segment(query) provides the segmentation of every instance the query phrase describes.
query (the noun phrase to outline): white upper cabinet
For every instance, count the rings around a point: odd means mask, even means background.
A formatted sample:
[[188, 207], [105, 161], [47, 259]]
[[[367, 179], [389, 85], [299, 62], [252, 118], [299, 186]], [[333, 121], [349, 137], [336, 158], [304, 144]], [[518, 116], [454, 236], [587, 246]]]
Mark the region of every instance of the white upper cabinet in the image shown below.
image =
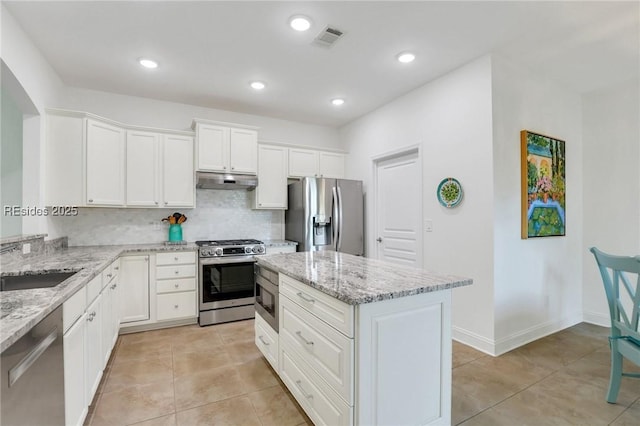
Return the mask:
[[255, 191], [255, 201], [254, 208], [259, 209], [287, 209], [287, 159], [288, 149], [285, 147], [260, 144], [258, 148], [258, 185]]
[[184, 136], [172, 135], [163, 135], [162, 170], [163, 201], [162, 203], [164, 207], [193, 207], [195, 203], [194, 144], [193, 138]]
[[288, 173], [290, 177], [310, 177], [344, 178], [344, 154], [331, 152], [296, 148], [289, 148], [289, 169]]
[[47, 206], [58, 205], [81, 206], [85, 204], [85, 195], [84, 186], [85, 182], [84, 169], [84, 149], [85, 119], [80, 115], [59, 115], [47, 114], [46, 127], [45, 163], [46, 167], [45, 192]]
[[197, 170], [228, 173], [251, 174], [257, 174], [257, 131], [253, 128], [237, 128], [211, 123], [194, 121], [196, 133], [196, 141]]
[[329, 152], [324, 152], [320, 151], [318, 161], [318, 172], [321, 177], [340, 178], [344, 177], [345, 162], [345, 158], [344, 154]]
[[159, 205], [159, 168], [160, 164], [159, 157], [160, 151], [159, 147], [160, 141], [160, 135], [156, 133], [136, 131], [127, 131], [126, 156], [127, 169], [126, 180], [126, 204], [129, 206], [145, 206], [154, 207]]
[[257, 134], [256, 130], [238, 129], [230, 129], [229, 158], [230, 169], [232, 173], [252, 174], [256, 174], [257, 170]]
[[318, 172], [318, 151], [305, 149], [297, 149], [291, 148], [289, 151], [289, 176], [294, 177], [317, 176]]
[[213, 125], [198, 124], [196, 130], [196, 136], [198, 143], [197, 150], [198, 166], [198, 170], [203, 171], [207, 171], [226, 172], [228, 168], [230, 128]]
[[123, 206], [125, 202], [125, 133], [122, 128], [103, 123], [92, 119], [87, 119], [86, 155], [86, 199], [88, 205]]

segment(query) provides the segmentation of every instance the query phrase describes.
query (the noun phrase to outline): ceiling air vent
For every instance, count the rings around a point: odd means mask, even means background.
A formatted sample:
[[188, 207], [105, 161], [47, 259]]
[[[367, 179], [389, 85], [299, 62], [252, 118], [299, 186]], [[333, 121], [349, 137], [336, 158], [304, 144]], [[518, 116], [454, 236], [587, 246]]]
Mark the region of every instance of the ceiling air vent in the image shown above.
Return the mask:
[[343, 32], [334, 28], [327, 27], [319, 34], [318, 34], [314, 40], [315, 44], [326, 47], [331, 47], [337, 40], [343, 36]]

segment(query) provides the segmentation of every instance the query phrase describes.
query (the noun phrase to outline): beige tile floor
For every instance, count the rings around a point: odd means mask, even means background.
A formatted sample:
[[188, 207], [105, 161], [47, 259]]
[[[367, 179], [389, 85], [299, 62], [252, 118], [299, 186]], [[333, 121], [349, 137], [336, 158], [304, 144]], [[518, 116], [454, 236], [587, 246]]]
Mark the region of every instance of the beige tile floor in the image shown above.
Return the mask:
[[[86, 421], [86, 425], [224, 425], [289, 426], [312, 424], [263, 358], [253, 343], [253, 320], [207, 327], [189, 326], [120, 336]], [[499, 357], [491, 357], [454, 341], [453, 348], [452, 424], [497, 426], [530, 425], [534, 426], [559, 425], [640, 425], [640, 380], [624, 379], [617, 404], [607, 404], [604, 399], [608, 383], [609, 366], [608, 329], [583, 323], [524, 346]]]

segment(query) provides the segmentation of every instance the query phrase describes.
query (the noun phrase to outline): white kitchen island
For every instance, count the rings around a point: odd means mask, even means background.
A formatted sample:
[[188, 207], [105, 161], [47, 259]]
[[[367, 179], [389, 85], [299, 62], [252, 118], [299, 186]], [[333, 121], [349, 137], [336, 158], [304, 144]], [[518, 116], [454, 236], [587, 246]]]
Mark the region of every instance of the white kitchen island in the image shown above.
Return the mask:
[[447, 425], [451, 423], [451, 288], [472, 284], [472, 279], [451, 275], [445, 275], [336, 252], [325, 251], [282, 254], [257, 257], [258, 264], [279, 273], [278, 333], [256, 314], [256, 344], [314, 423], [330, 425]]

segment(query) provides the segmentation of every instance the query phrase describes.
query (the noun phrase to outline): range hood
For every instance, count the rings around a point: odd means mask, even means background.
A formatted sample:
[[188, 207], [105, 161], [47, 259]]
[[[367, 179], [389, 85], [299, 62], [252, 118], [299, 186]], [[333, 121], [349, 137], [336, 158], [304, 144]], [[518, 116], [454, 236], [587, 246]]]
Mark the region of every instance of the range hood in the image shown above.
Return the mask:
[[258, 180], [256, 176], [244, 175], [233, 175], [221, 173], [205, 172], [197, 172], [196, 177], [197, 179], [196, 188], [201, 189], [219, 189], [230, 190], [245, 189], [248, 191], [254, 190], [258, 184]]

